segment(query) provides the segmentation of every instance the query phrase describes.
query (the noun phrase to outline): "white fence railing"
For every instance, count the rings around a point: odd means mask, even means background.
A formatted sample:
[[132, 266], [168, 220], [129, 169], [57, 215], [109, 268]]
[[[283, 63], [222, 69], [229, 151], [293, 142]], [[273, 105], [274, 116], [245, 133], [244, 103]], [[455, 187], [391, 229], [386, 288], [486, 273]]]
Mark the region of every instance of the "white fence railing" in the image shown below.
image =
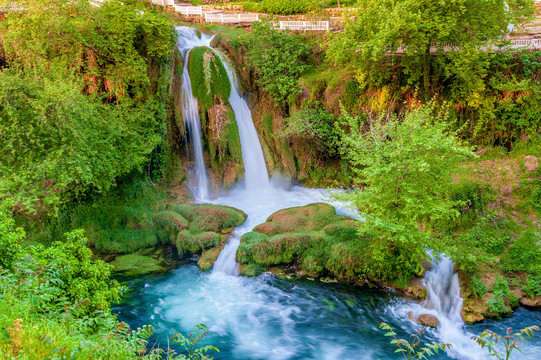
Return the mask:
[[[489, 52], [499, 49], [504, 51], [523, 50], [541, 50], [541, 39], [514, 39], [512, 40], [507, 40], [508, 42], [501, 46], [497, 43], [487, 43], [477, 49]], [[436, 53], [440, 50], [445, 52], [454, 51], [460, 51], [460, 47], [457, 46], [451, 43], [443, 43], [439, 45], [431, 42], [430, 53]], [[406, 46], [402, 46], [397, 49], [395, 53], [400, 54], [404, 53], [408, 50]]]
[[205, 14], [205, 22], [210, 23], [222, 23], [220, 24], [229, 23], [249, 23], [259, 21], [259, 14], [238, 13], [240, 14]]
[[325, 31], [329, 30], [329, 21], [280, 21], [276, 24], [276, 28], [282, 30], [287, 29], [291, 30], [308, 31]]
[[203, 10], [201, 6], [179, 6], [175, 5], [175, 11], [178, 12], [183, 15], [196, 15], [203, 16]]

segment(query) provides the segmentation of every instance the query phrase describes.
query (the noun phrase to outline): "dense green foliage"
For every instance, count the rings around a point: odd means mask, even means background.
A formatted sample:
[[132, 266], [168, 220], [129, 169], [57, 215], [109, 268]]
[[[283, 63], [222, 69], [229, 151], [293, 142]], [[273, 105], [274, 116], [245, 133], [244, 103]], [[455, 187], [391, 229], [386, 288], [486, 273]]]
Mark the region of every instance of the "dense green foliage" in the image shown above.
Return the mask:
[[[339, 129], [341, 133], [341, 150], [354, 168], [356, 182], [365, 186], [349, 193], [344, 197], [354, 202], [366, 219], [362, 232], [376, 232], [378, 238], [369, 249], [373, 257], [383, 264], [393, 263], [393, 249], [407, 248], [412, 253], [410, 258], [399, 260], [403, 267], [399, 273], [407, 277], [420, 271], [420, 262], [425, 252], [424, 246], [438, 247], [428, 238], [440, 225], [457, 217], [456, 201], [452, 201], [450, 191], [451, 175], [458, 163], [471, 157], [471, 150], [458, 140], [443, 118], [432, 115], [430, 109], [426, 107], [411, 112], [400, 122], [393, 118], [360, 119], [346, 115], [342, 117]], [[392, 274], [396, 269], [389, 268], [385, 270]]]
[[95, 8], [88, 0], [69, 1], [59, 5], [49, 0], [19, 2], [28, 11], [8, 13], [8, 31], [3, 37], [8, 67], [0, 72], [0, 129], [4, 135], [0, 144], [0, 154], [3, 160], [0, 169], [0, 198], [14, 198], [19, 212], [43, 215], [55, 214], [62, 203], [74, 197], [79, 197], [91, 191], [100, 192], [108, 190], [119, 176], [141, 167], [148, 161], [162, 141], [165, 112], [162, 96], [165, 89], [163, 77], [151, 75], [151, 70], [164, 69], [175, 39], [175, 33], [167, 18], [136, 1], [122, 2], [114, 0]]
[[[430, 1], [416, 0], [386, 1], [364, 0], [359, 3], [360, 9], [353, 20], [348, 21], [344, 32], [336, 35], [331, 39], [327, 52], [328, 59], [341, 67], [347, 66], [354, 72], [360, 94], [369, 94], [376, 91], [389, 96], [384, 106], [395, 111], [396, 101], [411, 105], [411, 100], [436, 98], [438, 102], [450, 104], [450, 117], [456, 129], [461, 128], [461, 136], [473, 139], [477, 143], [485, 145], [504, 145], [508, 147], [519, 138], [538, 129], [541, 123], [541, 117], [537, 109], [541, 101], [539, 81], [541, 74], [541, 52], [527, 51], [515, 53], [498, 51], [500, 45], [504, 51], [506, 42], [499, 38], [507, 32], [508, 23], [520, 23], [533, 13], [534, 4], [533, 0], [520, 0], [509, 2], [507, 11], [503, 1]], [[491, 44], [495, 51], [486, 51]]]
[[321, 158], [336, 155], [337, 151], [338, 134], [334, 126], [335, 117], [324, 109], [321, 103], [317, 102], [307, 101], [297, 113], [286, 120], [287, 128], [280, 134], [289, 139], [296, 142], [304, 140], [308, 142], [315, 151], [314, 157]]
[[262, 0], [260, 7], [261, 11], [272, 14], [283, 15], [288, 15], [308, 12], [317, 8], [317, 1], [313, 0], [298, 0], [294, 1], [286, 0]]
[[246, 40], [245, 44], [248, 49], [247, 58], [249, 62], [256, 70], [257, 80], [262, 89], [270, 94], [270, 95], [286, 114], [288, 110], [288, 103], [296, 99], [301, 90], [299, 83], [299, 78], [301, 73], [306, 70], [308, 66], [305, 60], [309, 53], [309, 48], [302, 42], [298, 36], [286, 31], [275, 31], [272, 21], [264, 21], [253, 23], [251, 35]]

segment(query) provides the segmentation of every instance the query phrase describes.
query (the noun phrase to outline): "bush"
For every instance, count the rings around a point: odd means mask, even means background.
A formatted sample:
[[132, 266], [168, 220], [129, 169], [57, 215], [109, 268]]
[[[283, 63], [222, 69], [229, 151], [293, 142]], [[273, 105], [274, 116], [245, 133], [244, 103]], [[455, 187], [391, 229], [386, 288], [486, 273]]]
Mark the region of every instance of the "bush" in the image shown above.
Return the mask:
[[275, 101], [281, 108], [284, 113], [288, 114], [288, 103], [296, 99], [301, 90], [299, 82], [300, 76], [308, 67], [306, 60], [311, 50], [295, 35], [287, 31], [276, 31], [272, 22], [267, 20], [252, 24], [252, 32], [245, 41], [245, 44], [248, 49], [247, 58], [251, 66], [255, 67], [256, 73], [256, 80], [263, 90], [268, 92]]
[[488, 290], [487, 286], [484, 282], [477, 278], [475, 278], [470, 282], [469, 286], [473, 296], [474, 296], [479, 299], [484, 297]]
[[316, 1], [312, 0], [294, 0], [296, 1], [288, 0], [263, 0], [260, 6], [260, 10], [267, 13], [281, 15], [289, 15], [294, 14], [305, 13], [316, 9], [317, 5]]
[[539, 235], [532, 231], [527, 231], [519, 238], [514, 241], [512, 245], [507, 250], [502, 257], [503, 266], [505, 271], [525, 271], [531, 274], [541, 275], [541, 245], [540, 243], [541, 239]]
[[303, 105], [300, 111], [290, 118], [286, 119], [286, 129], [279, 135], [295, 140], [303, 139], [309, 143], [309, 147], [317, 152], [318, 158], [336, 155], [338, 150], [338, 134], [333, 124], [335, 120], [334, 115], [326, 111], [323, 105], [318, 102], [307, 101]]

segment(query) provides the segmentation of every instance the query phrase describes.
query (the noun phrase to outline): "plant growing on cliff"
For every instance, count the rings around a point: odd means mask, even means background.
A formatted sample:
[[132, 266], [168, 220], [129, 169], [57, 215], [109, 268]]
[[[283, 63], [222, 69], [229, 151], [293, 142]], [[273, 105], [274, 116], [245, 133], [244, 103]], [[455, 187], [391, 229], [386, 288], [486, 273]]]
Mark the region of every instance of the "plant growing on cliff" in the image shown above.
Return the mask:
[[333, 156], [337, 154], [338, 133], [333, 125], [335, 119], [334, 115], [328, 112], [320, 102], [307, 101], [303, 104], [301, 109], [297, 113], [286, 120], [286, 127], [281, 135], [290, 139], [300, 139], [305, 140], [309, 143], [311, 148], [320, 156]]
[[265, 20], [252, 24], [252, 32], [245, 40], [248, 49], [247, 58], [251, 66], [255, 67], [258, 84], [269, 93], [285, 114], [288, 114], [289, 103], [295, 99], [301, 91], [299, 80], [300, 76], [308, 67], [306, 59], [310, 52], [309, 48], [295, 35], [287, 31], [279, 31], [275, 30], [273, 20]]

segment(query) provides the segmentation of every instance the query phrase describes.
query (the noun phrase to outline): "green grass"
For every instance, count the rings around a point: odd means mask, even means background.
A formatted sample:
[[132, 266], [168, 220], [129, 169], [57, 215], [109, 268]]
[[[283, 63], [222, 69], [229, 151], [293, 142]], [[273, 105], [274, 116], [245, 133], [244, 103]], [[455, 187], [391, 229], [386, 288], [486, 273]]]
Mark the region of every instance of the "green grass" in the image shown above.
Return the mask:
[[98, 249], [107, 252], [126, 253], [157, 244], [157, 238], [153, 227], [152, 215], [167, 197], [166, 192], [152, 184], [145, 181], [136, 180], [120, 184], [108, 192], [84, 201], [73, 202], [60, 211], [57, 217], [41, 221], [37, 220], [31, 221], [23, 219], [18, 219], [19, 225], [24, 227], [33, 243], [39, 243], [47, 245], [62, 238], [63, 234], [74, 229], [84, 228], [90, 243]]

